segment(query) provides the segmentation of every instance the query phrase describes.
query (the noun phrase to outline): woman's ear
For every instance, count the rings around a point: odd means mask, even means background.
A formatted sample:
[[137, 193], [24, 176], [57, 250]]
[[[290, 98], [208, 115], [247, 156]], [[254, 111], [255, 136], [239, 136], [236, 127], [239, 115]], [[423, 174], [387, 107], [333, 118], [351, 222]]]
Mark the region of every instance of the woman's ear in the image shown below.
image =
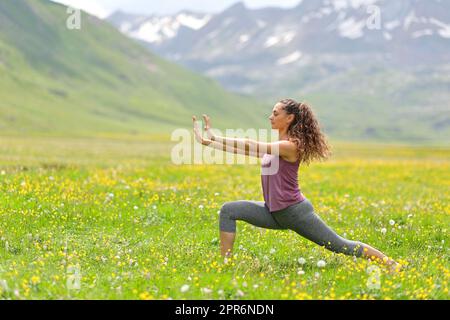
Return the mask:
[[288, 117], [288, 124], [290, 125], [295, 119], [295, 115], [293, 114], [289, 114]]

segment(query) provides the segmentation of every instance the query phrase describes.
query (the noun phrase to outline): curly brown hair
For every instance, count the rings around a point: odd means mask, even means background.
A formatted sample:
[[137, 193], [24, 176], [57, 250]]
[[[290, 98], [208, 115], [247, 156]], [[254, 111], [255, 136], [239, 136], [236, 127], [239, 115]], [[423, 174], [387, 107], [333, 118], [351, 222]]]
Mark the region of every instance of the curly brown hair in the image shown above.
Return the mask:
[[287, 114], [294, 114], [295, 118], [289, 126], [288, 131], [289, 141], [294, 142], [297, 146], [298, 157], [301, 163], [308, 165], [312, 160], [316, 159], [320, 161], [323, 159], [327, 159], [331, 154], [331, 149], [327, 142], [326, 136], [321, 132], [319, 124], [310, 106], [306, 102], [299, 103], [292, 99], [284, 99], [279, 101], [282, 105]]

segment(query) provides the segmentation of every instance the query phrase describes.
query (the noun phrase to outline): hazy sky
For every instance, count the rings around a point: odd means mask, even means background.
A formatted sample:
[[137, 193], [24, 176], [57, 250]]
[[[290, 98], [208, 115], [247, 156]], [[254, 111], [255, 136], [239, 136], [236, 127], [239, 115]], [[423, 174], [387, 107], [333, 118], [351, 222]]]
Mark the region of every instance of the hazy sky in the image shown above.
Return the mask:
[[[151, 0], [53, 0], [53, 1], [80, 8], [92, 14], [103, 17], [118, 9], [121, 9], [127, 12], [133, 13], [160, 14], [175, 13], [184, 9], [190, 9], [194, 11], [207, 12], [219, 12], [240, 0]], [[294, 7], [302, 0], [244, 0], [245, 4], [250, 8], [257, 8], [269, 6], [288, 7]]]

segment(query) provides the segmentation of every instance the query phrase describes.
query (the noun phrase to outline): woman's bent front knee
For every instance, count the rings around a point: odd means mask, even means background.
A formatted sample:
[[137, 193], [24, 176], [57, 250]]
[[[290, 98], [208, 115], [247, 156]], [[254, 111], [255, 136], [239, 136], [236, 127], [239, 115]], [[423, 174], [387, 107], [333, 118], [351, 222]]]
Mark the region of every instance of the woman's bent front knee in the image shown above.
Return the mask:
[[232, 216], [232, 209], [233, 205], [232, 202], [227, 202], [222, 205], [219, 215], [219, 221], [220, 231], [229, 232], [236, 232], [236, 222]]

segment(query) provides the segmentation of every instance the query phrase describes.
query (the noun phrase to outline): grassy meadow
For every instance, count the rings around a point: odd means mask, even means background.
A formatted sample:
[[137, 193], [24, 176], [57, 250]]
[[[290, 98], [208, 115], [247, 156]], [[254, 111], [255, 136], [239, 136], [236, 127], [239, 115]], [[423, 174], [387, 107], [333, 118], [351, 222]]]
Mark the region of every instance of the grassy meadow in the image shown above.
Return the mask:
[[[225, 262], [219, 255], [218, 211], [224, 202], [242, 199], [262, 200], [259, 164], [211, 165], [176, 165], [171, 162], [170, 151], [174, 143], [160, 137], [133, 139], [114, 137], [95, 138], [19, 137], [0, 137], [0, 298], [5, 299], [448, 299], [450, 203], [449, 194], [450, 148], [332, 142], [334, 154], [328, 161], [299, 168], [300, 189], [314, 206], [317, 213], [341, 235], [368, 243], [407, 266], [404, 272], [391, 274], [373, 262], [332, 253], [287, 230], [264, 230], [238, 221], [234, 258]], [[317, 266], [322, 259], [326, 266]]]

